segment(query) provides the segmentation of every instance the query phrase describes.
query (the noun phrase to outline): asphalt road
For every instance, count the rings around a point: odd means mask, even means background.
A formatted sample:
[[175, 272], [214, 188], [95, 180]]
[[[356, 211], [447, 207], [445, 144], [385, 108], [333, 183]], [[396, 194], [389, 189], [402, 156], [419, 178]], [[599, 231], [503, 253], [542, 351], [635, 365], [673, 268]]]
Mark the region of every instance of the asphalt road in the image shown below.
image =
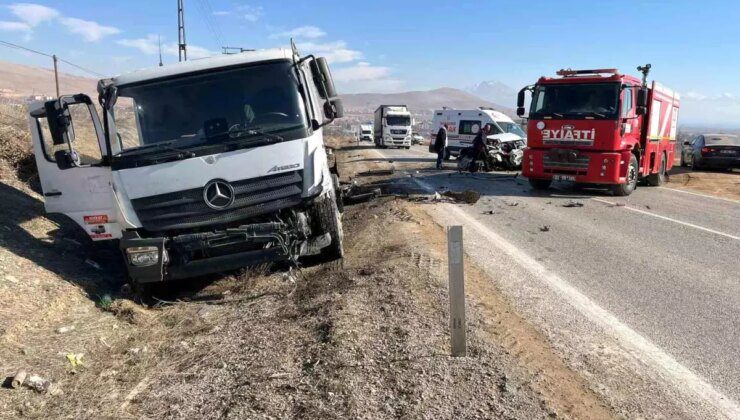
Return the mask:
[[[513, 177], [511, 173], [477, 174], [456, 174], [453, 160], [444, 171], [434, 171], [434, 157], [418, 145], [410, 150], [385, 149], [374, 152], [381, 159], [393, 160], [397, 169], [409, 171], [413, 181], [430, 191], [474, 189], [482, 194], [481, 200], [473, 206], [461, 205], [436, 211], [438, 221], [444, 224], [461, 223], [470, 235], [465, 251], [503, 278], [501, 286], [535, 322], [539, 322], [561, 350], [578, 355], [593, 353], [594, 341], [607, 334], [647, 369], [654, 368], [657, 373], [645, 375], [665, 379], [707, 404], [730, 418], [740, 415], [737, 403], [740, 399], [740, 203], [663, 188], [640, 187], [629, 197], [613, 197], [609, 193], [591, 190], [576, 192], [566, 183], [556, 184], [550, 192], [533, 192], [524, 179]], [[699, 407], [689, 404], [687, 410], [701, 417]], [[580, 321], [571, 320], [571, 312], [579, 314]], [[565, 207], [570, 202], [580, 203], [580, 207]]]

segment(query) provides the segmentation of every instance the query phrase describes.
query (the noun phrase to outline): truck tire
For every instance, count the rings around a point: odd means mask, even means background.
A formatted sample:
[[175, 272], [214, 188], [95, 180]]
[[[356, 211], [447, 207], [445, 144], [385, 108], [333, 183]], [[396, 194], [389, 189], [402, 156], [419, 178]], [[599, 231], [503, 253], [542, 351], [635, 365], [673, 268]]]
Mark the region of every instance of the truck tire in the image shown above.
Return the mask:
[[549, 188], [551, 184], [552, 180], [546, 179], [540, 179], [530, 178], [529, 181], [531, 188], [535, 190], [545, 190]]
[[659, 186], [664, 184], [665, 180], [666, 157], [663, 153], [661, 159], [661, 164], [659, 170], [659, 172], [655, 174], [651, 174], [646, 177], [646, 181], [648, 185], [653, 186]]
[[630, 160], [627, 176], [627, 181], [625, 184], [621, 184], [613, 185], [611, 188], [613, 195], [618, 196], [627, 196], [631, 194], [635, 189], [637, 185], [638, 179], [638, 164], [636, 156], [632, 153]]
[[156, 300], [154, 295], [156, 290], [156, 287], [154, 283], [141, 283], [130, 280], [129, 279], [129, 283], [137, 301], [142, 305], [151, 306], [155, 304]]
[[330, 195], [317, 200], [312, 209], [313, 213], [314, 225], [321, 233], [329, 233], [331, 236], [331, 244], [322, 249], [319, 258], [322, 262], [329, 262], [342, 259], [344, 255], [343, 248], [343, 230], [339, 212], [333, 191]]

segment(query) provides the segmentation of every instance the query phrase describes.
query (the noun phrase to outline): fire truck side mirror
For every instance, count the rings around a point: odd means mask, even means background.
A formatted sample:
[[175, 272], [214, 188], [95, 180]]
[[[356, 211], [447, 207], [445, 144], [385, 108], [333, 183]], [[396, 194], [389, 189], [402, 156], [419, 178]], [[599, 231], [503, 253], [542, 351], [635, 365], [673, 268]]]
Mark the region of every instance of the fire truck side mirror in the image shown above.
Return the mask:
[[643, 87], [638, 90], [637, 95], [637, 106], [645, 108], [648, 104], [648, 89]]
[[647, 107], [643, 106], [637, 106], [635, 111], [638, 116], [645, 115], [647, 112]]
[[523, 107], [517, 107], [516, 114], [517, 112], [517, 116], [522, 117], [525, 115], [525, 108]]

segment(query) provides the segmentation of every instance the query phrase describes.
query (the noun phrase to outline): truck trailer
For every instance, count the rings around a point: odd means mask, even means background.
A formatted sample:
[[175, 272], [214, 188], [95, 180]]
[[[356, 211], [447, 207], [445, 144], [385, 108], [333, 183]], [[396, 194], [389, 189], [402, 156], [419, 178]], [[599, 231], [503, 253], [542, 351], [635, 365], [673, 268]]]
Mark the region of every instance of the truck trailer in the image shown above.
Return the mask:
[[[343, 257], [343, 239], [335, 168], [330, 167], [321, 128], [343, 115], [342, 105], [334, 87], [326, 59], [310, 56], [300, 57], [295, 47], [219, 56], [137, 71], [98, 82], [101, 123], [93, 99], [83, 94], [67, 95], [51, 101], [33, 103], [29, 108], [29, 119], [46, 212], [66, 214], [95, 241], [117, 241], [124, 257], [128, 279], [141, 297], [148, 298], [154, 284], [275, 261], [293, 261], [312, 254], [329, 261]], [[75, 140], [74, 120], [81, 118], [91, 118], [102, 160], [90, 163], [81, 161]], [[70, 112], [71, 107], [84, 107], [85, 114]]]
[[528, 147], [524, 151], [522, 173], [534, 189], [547, 189], [553, 180], [570, 181], [580, 184], [607, 185], [616, 196], [631, 195], [639, 180], [653, 186], [662, 185], [666, 173], [673, 166], [678, 114], [680, 103], [679, 94], [653, 81], [648, 88], [647, 78], [650, 68], [650, 64], [638, 67], [643, 79], [620, 73], [617, 69], [573, 70], [561, 70], [557, 72], [558, 77], [541, 77], [535, 85], [525, 87], [519, 93], [517, 103], [517, 115], [525, 115], [524, 103], [526, 91], [531, 92], [532, 98], [527, 126]]
[[395, 147], [410, 149], [412, 142], [412, 117], [406, 105], [381, 105], [376, 110], [374, 114], [374, 133], [375, 145], [380, 148]]

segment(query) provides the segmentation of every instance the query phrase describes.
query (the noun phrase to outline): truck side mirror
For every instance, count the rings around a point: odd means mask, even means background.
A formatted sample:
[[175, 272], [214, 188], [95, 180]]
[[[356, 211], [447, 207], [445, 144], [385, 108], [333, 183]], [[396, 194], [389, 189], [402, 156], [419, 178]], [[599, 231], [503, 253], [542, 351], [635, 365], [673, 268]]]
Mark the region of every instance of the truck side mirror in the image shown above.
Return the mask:
[[517, 99], [517, 116], [522, 117], [525, 115], [525, 110], [524, 106], [525, 98], [525, 93], [527, 89], [526, 87], [525, 87], [518, 92]]
[[319, 57], [310, 62], [311, 71], [313, 75], [314, 82], [322, 99], [329, 99], [337, 96], [336, 90], [327, 60], [323, 57]]
[[343, 104], [341, 98], [335, 98], [327, 100], [324, 106], [324, 111], [325, 117], [332, 120], [343, 117]]
[[644, 87], [643, 87], [638, 90], [637, 95], [637, 106], [640, 107], [647, 107], [648, 103], [648, 89]]
[[60, 170], [64, 170], [80, 166], [80, 158], [78, 154], [73, 150], [72, 151], [66, 150], [59, 150], [54, 153], [54, 158], [57, 164], [57, 166]]
[[53, 145], [57, 146], [66, 144], [74, 139], [73, 131], [70, 130], [71, 124], [71, 117], [68, 107], [59, 100], [45, 102], [44, 107], [46, 112], [49, 129], [52, 139]]

